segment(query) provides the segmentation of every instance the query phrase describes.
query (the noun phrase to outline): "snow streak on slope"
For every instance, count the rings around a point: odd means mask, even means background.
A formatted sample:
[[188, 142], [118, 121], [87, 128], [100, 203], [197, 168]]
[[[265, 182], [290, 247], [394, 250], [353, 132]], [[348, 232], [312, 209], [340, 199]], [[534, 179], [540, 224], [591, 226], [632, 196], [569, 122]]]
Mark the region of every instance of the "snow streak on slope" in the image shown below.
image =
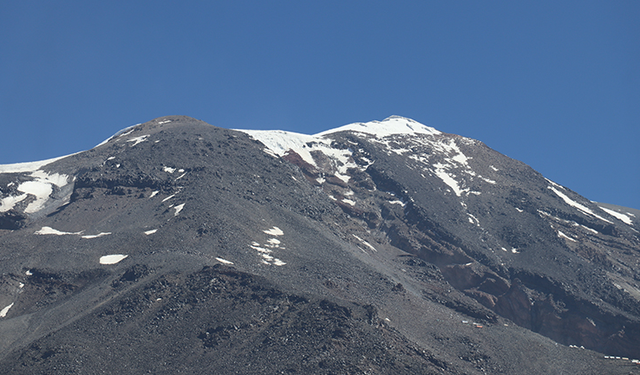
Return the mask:
[[33, 172], [45, 166], [63, 158], [70, 156], [75, 154], [67, 155], [49, 159], [39, 161], [29, 162], [10, 164], [0, 165], [0, 173], [12, 173]]
[[586, 215], [590, 215], [608, 223], [612, 223], [612, 222], [595, 213], [587, 207], [573, 200], [559, 190], [563, 188], [562, 187], [552, 182], [552, 186], [547, 187], [551, 190], [569, 205], [577, 209]]
[[626, 214], [620, 213], [602, 206], [598, 207], [603, 210], [612, 216], [622, 221], [626, 224], [628, 225], [632, 225], [632, 220], [633, 214]]
[[288, 155], [293, 152], [299, 155], [305, 162], [318, 168], [321, 168], [313, 154], [314, 153], [320, 152], [331, 160], [331, 167], [335, 172], [335, 176], [346, 182], [351, 178], [347, 173], [348, 168], [354, 168], [358, 167], [351, 158], [351, 151], [332, 148], [330, 139], [319, 136], [314, 136], [282, 131], [271, 131], [239, 130], [250, 135], [263, 143], [268, 147], [264, 150], [271, 155], [280, 157]]

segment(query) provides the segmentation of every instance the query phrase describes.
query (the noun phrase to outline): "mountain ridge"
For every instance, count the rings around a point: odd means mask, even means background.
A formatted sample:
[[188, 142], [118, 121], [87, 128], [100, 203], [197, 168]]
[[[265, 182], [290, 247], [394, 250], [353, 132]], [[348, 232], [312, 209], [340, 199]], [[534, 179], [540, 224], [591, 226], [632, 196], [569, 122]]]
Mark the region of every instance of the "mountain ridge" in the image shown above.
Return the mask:
[[[521, 162], [504, 157], [481, 142], [439, 132], [374, 135], [346, 130], [295, 139], [272, 149], [253, 134], [219, 128], [188, 117], [168, 116], [126, 129], [95, 148], [28, 171], [0, 174], [3, 204], [10, 201], [14, 206], [0, 213], [3, 281], [0, 285], [0, 307], [10, 306], [0, 320], [0, 332], [9, 338], [0, 350], [1, 361], [20, 374], [19, 368], [43, 371], [81, 354], [70, 346], [74, 336], [88, 349], [82, 357], [117, 371], [119, 365], [106, 363], [87, 337], [134, 342], [119, 325], [150, 327], [165, 319], [190, 322], [202, 331], [181, 334], [164, 324], [162, 331], [193, 349], [156, 348], [158, 352], [190, 359], [191, 369], [229, 369], [230, 362], [218, 362], [202, 353], [214, 347], [229, 356], [241, 347], [251, 353], [267, 351], [279, 359], [254, 373], [288, 370], [328, 373], [347, 368], [354, 372], [417, 373], [444, 371], [452, 373], [531, 373], [564, 371], [586, 373], [635, 371], [630, 362], [611, 360], [601, 355], [635, 358], [639, 328], [638, 275], [634, 268], [639, 250], [637, 218], [621, 212], [631, 225], [568, 189], [550, 181]], [[239, 304], [265, 318], [261, 320], [231, 308], [213, 320], [194, 312], [213, 302]], [[129, 356], [124, 364], [157, 372], [180, 368], [142, 363]], [[220, 294], [196, 280], [219, 279], [234, 293]], [[164, 336], [143, 336], [147, 343], [136, 352], [144, 358], [153, 357], [153, 343]], [[280, 357], [267, 348], [287, 348], [286, 339], [300, 356]], [[356, 358], [370, 352], [387, 358], [384, 366]], [[326, 340], [327, 349], [313, 347], [304, 337]], [[256, 344], [254, 326], [272, 333]], [[268, 281], [271, 298], [252, 290]], [[363, 337], [374, 337], [384, 350], [367, 346]], [[109, 265], [99, 260], [110, 255], [126, 256]], [[361, 348], [348, 355], [332, 349], [347, 346]], [[305, 326], [314, 327], [315, 336], [304, 336]], [[305, 366], [293, 365], [305, 358], [316, 358]], [[33, 318], [48, 328], [38, 333]], [[242, 366], [256, 365], [249, 357], [243, 357]], [[392, 357], [414, 369], [395, 366]], [[77, 366], [69, 372], [98, 368]], [[111, 347], [109, 356], [125, 350]], [[314, 319], [326, 320], [326, 324], [314, 325]]]

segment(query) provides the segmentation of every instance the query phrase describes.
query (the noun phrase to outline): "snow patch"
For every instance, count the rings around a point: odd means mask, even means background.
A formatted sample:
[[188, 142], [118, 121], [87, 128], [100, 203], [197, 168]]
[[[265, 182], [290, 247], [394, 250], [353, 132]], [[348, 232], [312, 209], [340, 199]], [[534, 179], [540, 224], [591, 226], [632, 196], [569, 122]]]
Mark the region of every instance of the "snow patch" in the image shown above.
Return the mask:
[[185, 203], [181, 203], [183, 204], [178, 205], [172, 208], [176, 209], [175, 210], [174, 216], [176, 216], [181, 212], [185, 205]]
[[148, 236], [149, 235], [156, 233], [158, 229], [153, 229], [151, 230], [145, 231], [144, 234]]
[[[121, 134], [117, 137], [123, 137], [128, 135], [132, 133], [135, 129], [132, 128], [136, 126], [135, 125], [121, 130]], [[129, 130], [127, 132], [127, 129], [131, 129]]]
[[469, 213], [467, 213], [469, 222], [472, 224], [475, 224], [476, 226], [480, 226], [479, 220], [473, 215]]
[[354, 237], [364, 245], [368, 247], [370, 249], [375, 252], [377, 252], [377, 249], [369, 243], [358, 236], [354, 234], [351, 235]]
[[115, 264], [118, 263], [124, 259], [128, 257], [128, 255], [118, 254], [111, 254], [113, 255], [108, 255], [100, 257], [99, 263], [105, 265]]
[[102, 232], [96, 235], [85, 235], [81, 236], [81, 238], [86, 239], [90, 239], [97, 238], [109, 235], [112, 233], [110, 232]]
[[70, 154], [68, 155], [62, 156], [44, 160], [39, 161], [8, 164], [0, 165], [0, 173], [16, 173], [33, 172], [38, 170], [43, 167], [56, 161], [76, 154]]
[[620, 213], [602, 206], [599, 206], [600, 210], [601, 209], [610, 215], [622, 221], [626, 224], [628, 225], [632, 225], [632, 219], [631, 217], [626, 215], [627, 214]]
[[[251, 245], [249, 247], [257, 251], [261, 258], [261, 263], [268, 265], [282, 266], [287, 264], [285, 262], [271, 255], [275, 249], [284, 249], [284, 247], [281, 247], [281, 241], [276, 238], [271, 238], [266, 241], [266, 244], [262, 245], [256, 241], [252, 241]], [[279, 228], [274, 226], [270, 229], [262, 231], [265, 233], [272, 236], [281, 236], [285, 233]]]
[[153, 191], [150, 195], [149, 198], [153, 198], [155, 196], [160, 192], [156, 190], [157, 191]]
[[[68, 182], [68, 176], [63, 174], [54, 173], [50, 174], [40, 170], [36, 170], [29, 175], [34, 178], [34, 180], [21, 183], [18, 187], [17, 190], [25, 194], [32, 194], [36, 199], [27, 206], [25, 210], [26, 213], [34, 213], [41, 210], [53, 192], [53, 186], [62, 187], [66, 186]], [[3, 207], [4, 205], [4, 198], [3, 200]], [[18, 202], [13, 202], [14, 204]]]
[[172, 194], [174, 195], [171, 195], [163, 199], [162, 202], [164, 202], [174, 197], [175, 197], [176, 194]]
[[265, 145], [270, 151], [280, 157], [285, 155], [290, 150], [295, 150], [304, 160], [308, 162], [313, 160], [307, 149], [307, 143], [318, 142], [317, 138], [313, 136], [292, 132], [277, 130], [237, 130], [248, 134]]
[[80, 235], [84, 232], [83, 231], [77, 232], [66, 232], [57, 230], [47, 226], [43, 226], [40, 230], [37, 231], [33, 234], [40, 235]]
[[166, 173], [171, 173], [171, 174], [175, 172], [176, 168], [166, 167], [167, 166], [163, 167], [163, 171], [168, 172]]
[[6, 212], [12, 209], [15, 205], [23, 200], [29, 196], [25, 193], [17, 196], [9, 196], [4, 198], [0, 200], [0, 212]]
[[557, 231], [558, 236], [561, 238], [563, 238], [569, 240], [573, 242], [577, 242], [578, 241], [573, 238], [572, 238], [565, 234], [561, 231]]
[[348, 204], [352, 206], [355, 206], [356, 204], [356, 202], [352, 200], [348, 199], [342, 199], [342, 202]]
[[353, 123], [319, 133], [315, 136], [323, 136], [334, 133], [345, 131], [353, 131], [368, 134], [378, 138], [386, 137], [392, 135], [420, 134], [431, 135], [441, 134], [441, 132], [431, 127], [426, 126], [411, 119], [398, 116], [392, 116], [380, 121], [372, 121], [365, 123]]
[[445, 170], [445, 165], [439, 163], [434, 165], [435, 169], [434, 173], [447, 185], [450, 187], [457, 196], [461, 196], [463, 192], [469, 191], [466, 189], [461, 189], [458, 184], [458, 182], [449, 174]]
[[0, 318], [2, 317], [6, 317], [6, 316], [11, 308], [14, 304], [15, 303], [11, 303], [11, 304], [5, 307], [1, 310], [0, 311]]
[[488, 179], [490, 178], [481, 177], [481, 179], [482, 179], [486, 182], [491, 184], [495, 184], [498, 183], [494, 180]]
[[232, 262], [219, 257], [214, 258], [221, 263], [231, 265], [235, 264]]
[[272, 252], [274, 250], [267, 249], [259, 246], [259, 243], [258, 246], [254, 245], [250, 245], [249, 247], [259, 252], [264, 254], [268, 254]]
[[281, 260], [277, 258], [275, 258], [273, 262], [273, 264], [277, 266], [282, 266], [287, 264]]
[[[612, 222], [596, 214], [592, 210], [585, 206], [571, 199], [563, 193], [556, 188], [552, 186], [548, 186], [548, 188], [561, 198], [565, 203], [577, 209], [585, 214], [593, 216], [603, 221], [613, 224]], [[559, 187], [560, 186], [554, 183], [552, 184]]]
[[263, 230], [264, 233], [275, 236], [280, 236], [284, 235], [284, 232], [279, 228], [275, 226], [272, 228], [267, 230]]
[[134, 143], [130, 146], [133, 147], [145, 141], [146, 141], [149, 136], [150, 135], [142, 135], [144, 136], [135, 137], [127, 140], [127, 142], [132, 142]]

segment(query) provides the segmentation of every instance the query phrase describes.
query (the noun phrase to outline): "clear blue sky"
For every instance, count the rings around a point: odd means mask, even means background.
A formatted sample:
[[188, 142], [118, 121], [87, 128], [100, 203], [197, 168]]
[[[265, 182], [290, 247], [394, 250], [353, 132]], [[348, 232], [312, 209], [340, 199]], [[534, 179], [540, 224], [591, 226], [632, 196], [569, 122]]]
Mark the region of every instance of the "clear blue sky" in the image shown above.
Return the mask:
[[240, 1], [0, 1], [0, 164], [51, 158], [91, 148], [120, 129], [164, 115], [188, 115], [225, 128], [277, 129], [313, 133], [353, 122], [383, 119], [391, 115], [403, 115], [443, 131], [478, 139], [506, 155], [524, 161], [549, 178], [593, 200], [640, 208], [640, 1]]

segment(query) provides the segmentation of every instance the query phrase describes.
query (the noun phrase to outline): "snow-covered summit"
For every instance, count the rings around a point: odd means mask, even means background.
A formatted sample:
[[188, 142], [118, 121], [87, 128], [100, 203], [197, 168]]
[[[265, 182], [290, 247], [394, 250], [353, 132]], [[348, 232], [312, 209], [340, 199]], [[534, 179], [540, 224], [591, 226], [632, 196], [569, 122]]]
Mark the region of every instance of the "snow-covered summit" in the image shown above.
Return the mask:
[[305, 150], [311, 142], [331, 144], [329, 140], [325, 137], [329, 135], [346, 131], [351, 131], [366, 134], [378, 138], [382, 138], [394, 135], [413, 135], [417, 134], [430, 135], [434, 135], [441, 134], [441, 132], [431, 127], [426, 126], [414, 120], [398, 116], [392, 116], [380, 121], [372, 121], [364, 123], [353, 123], [331, 129], [312, 135], [298, 133], [279, 130], [248, 130], [236, 129], [252, 136], [266, 145], [268, 149], [279, 156], [284, 155], [288, 150], [293, 150], [305, 157]]
[[426, 126], [414, 120], [399, 116], [391, 116], [381, 121], [372, 121], [364, 123], [353, 123], [325, 131], [315, 134], [317, 136], [322, 136], [338, 132], [347, 131], [352, 131], [369, 134], [379, 138], [393, 135], [416, 134], [436, 135], [442, 133], [434, 128]]

